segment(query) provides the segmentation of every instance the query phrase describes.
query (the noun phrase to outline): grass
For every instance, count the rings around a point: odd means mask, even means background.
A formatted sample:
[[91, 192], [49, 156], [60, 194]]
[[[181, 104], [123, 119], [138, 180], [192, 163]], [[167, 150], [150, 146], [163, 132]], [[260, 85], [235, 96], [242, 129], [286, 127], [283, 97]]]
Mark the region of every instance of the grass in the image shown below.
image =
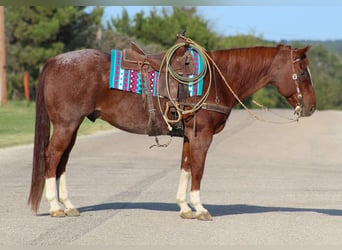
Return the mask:
[[[35, 102], [17, 101], [9, 101], [6, 105], [0, 106], [0, 148], [33, 143], [34, 134], [35, 112]], [[78, 134], [81, 135], [91, 134], [103, 130], [107, 130], [113, 128], [112, 126], [101, 120], [97, 120], [94, 124], [86, 118], [80, 128]]]

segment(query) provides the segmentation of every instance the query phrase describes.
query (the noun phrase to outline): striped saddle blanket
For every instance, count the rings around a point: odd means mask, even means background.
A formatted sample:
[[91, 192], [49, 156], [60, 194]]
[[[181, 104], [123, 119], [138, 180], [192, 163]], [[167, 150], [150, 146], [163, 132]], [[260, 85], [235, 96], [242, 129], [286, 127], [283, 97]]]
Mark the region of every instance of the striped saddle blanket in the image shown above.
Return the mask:
[[[122, 51], [118, 50], [111, 50], [111, 57], [110, 76], [109, 85], [110, 89], [116, 89], [136, 93], [138, 94], [147, 93], [147, 91], [143, 84], [143, 80], [141, 76], [140, 71], [136, 70], [132, 70], [126, 69], [121, 68], [122, 56]], [[148, 71], [149, 77], [149, 83], [151, 87], [151, 91], [153, 96], [158, 96], [158, 81], [159, 71]], [[203, 91], [203, 79], [193, 84], [190, 83], [188, 86], [188, 96], [201, 96]], [[190, 49], [193, 59], [195, 68], [195, 72], [194, 76], [198, 75], [203, 69], [203, 64], [201, 56], [194, 50]]]

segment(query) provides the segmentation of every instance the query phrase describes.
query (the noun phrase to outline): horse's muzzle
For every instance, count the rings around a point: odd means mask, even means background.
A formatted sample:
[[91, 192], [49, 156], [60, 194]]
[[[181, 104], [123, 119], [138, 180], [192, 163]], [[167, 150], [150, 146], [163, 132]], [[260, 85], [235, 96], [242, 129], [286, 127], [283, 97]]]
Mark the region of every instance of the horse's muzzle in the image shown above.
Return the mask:
[[316, 106], [314, 105], [309, 106], [308, 108], [304, 108], [302, 111], [302, 113], [301, 113], [303, 117], [308, 117], [312, 115], [315, 111], [316, 110]]

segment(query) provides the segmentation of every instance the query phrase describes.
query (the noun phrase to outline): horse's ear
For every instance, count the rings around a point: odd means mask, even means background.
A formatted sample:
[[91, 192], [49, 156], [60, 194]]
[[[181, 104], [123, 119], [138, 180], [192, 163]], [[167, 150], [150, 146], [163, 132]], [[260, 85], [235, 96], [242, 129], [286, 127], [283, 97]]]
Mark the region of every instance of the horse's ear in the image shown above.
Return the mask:
[[311, 47], [311, 45], [309, 45], [303, 48], [299, 49], [296, 48], [295, 50], [297, 55], [297, 58], [301, 59], [305, 58], [307, 53]]
[[298, 50], [298, 54], [302, 56], [306, 55], [307, 51], [308, 52], [311, 47], [311, 45], [309, 45], [304, 48]]
[[309, 45], [304, 48], [303, 49], [303, 53], [305, 54], [308, 52], [306, 51], [310, 51], [309, 50], [312, 46], [313, 45]]

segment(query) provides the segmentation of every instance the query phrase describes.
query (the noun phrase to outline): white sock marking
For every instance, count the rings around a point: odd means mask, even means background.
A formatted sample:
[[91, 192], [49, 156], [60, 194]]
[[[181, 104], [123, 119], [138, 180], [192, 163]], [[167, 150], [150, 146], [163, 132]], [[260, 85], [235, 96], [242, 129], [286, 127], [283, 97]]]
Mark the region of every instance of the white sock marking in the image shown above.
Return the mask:
[[202, 205], [200, 199], [200, 191], [198, 190], [199, 191], [194, 191], [190, 192], [190, 202], [192, 206], [193, 207], [194, 207], [197, 213], [204, 213], [208, 212]]
[[185, 212], [191, 210], [186, 201], [186, 196], [188, 185], [190, 181], [191, 177], [191, 173], [190, 171], [186, 171], [183, 169], [181, 169], [181, 172], [179, 184], [176, 198], [177, 200], [177, 204], [180, 206], [181, 212]]
[[59, 179], [59, 200], [62, 202], [66, 209], [74, 208], [74, 206], [70, 201], [68, 197], [68, 194], [66, 184], [66, 176], [64, 171], [63, 173]]
[[56, 178], [54, 177], [50, 178], [46, 178], [45, 183], [45, 195], [50, 205], [50, 212], [57, 211], [61, 209], [57, 199], [57, 189]]

